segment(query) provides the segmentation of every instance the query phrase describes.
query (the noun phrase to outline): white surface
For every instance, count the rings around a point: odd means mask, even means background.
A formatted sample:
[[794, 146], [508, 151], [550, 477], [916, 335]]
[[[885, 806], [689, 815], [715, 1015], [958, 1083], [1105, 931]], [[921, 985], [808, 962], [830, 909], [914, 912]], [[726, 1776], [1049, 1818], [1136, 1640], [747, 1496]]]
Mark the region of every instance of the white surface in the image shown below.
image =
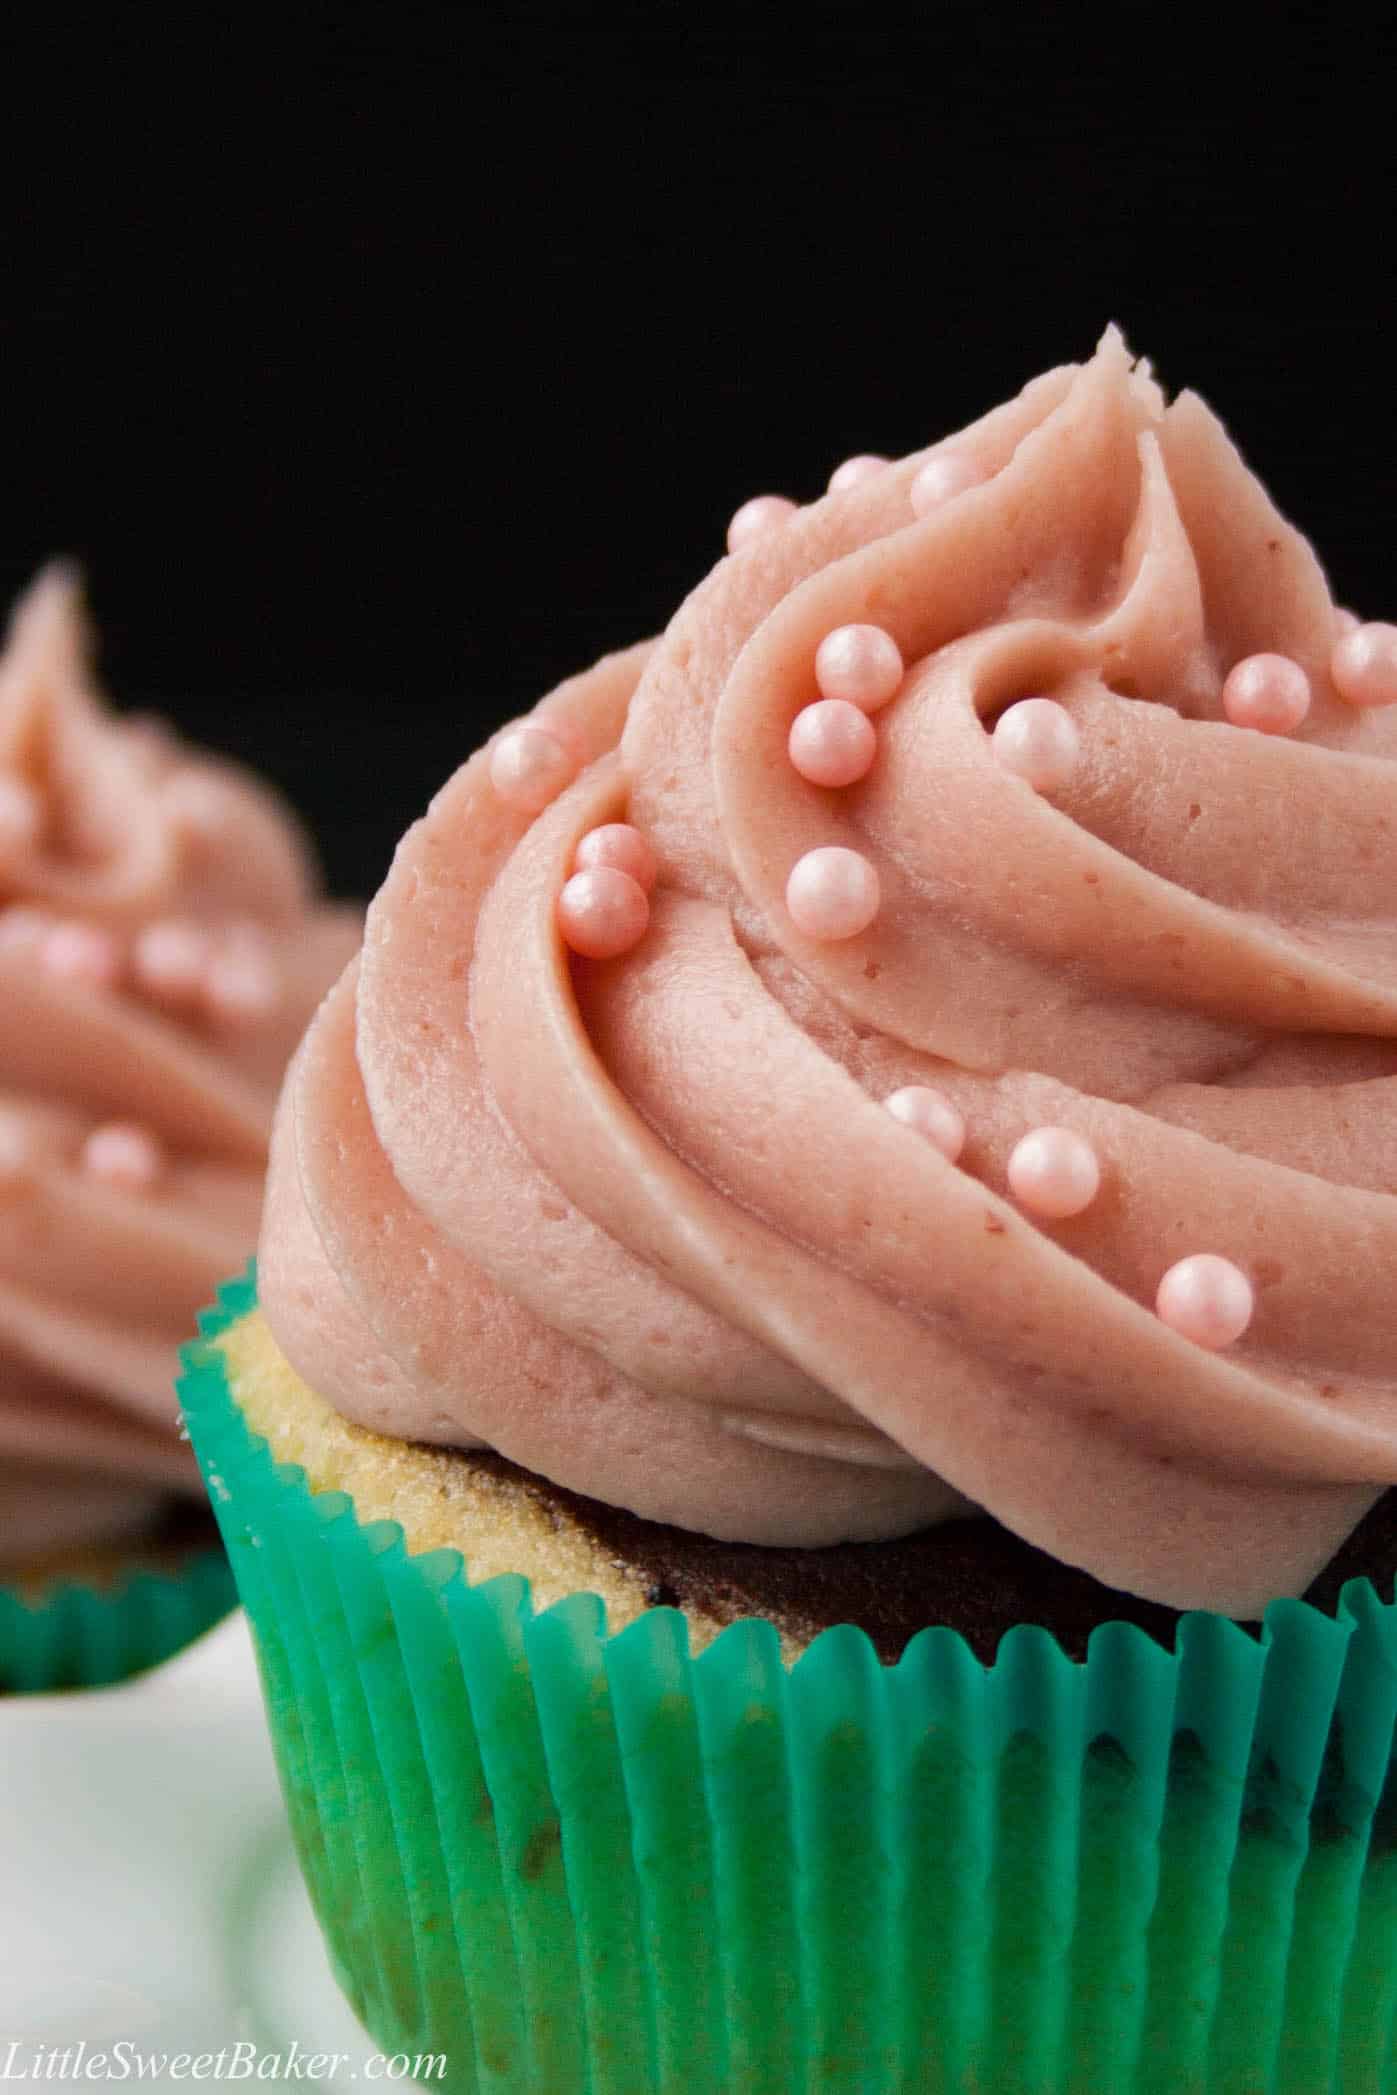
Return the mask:
[[[164, 1668], [122, 1688], [0, 1701], [0, 2080], [58, 2078], [35, 2067], [35, 2047], [108, 2047], [121, 2039], [148, 2055], [212, 2052], [248, 2039], [264, 2051], [312, 2050], [350, 2055], [334, 2078], [349, 2080], [372, 2049], [333, 1983], [295, 1865], [267, 1739], [255, 1664], [244, 1617], [237, 1613]], [[139, 2077], [146, 2087], [189, 2083], [157, 2058]]]

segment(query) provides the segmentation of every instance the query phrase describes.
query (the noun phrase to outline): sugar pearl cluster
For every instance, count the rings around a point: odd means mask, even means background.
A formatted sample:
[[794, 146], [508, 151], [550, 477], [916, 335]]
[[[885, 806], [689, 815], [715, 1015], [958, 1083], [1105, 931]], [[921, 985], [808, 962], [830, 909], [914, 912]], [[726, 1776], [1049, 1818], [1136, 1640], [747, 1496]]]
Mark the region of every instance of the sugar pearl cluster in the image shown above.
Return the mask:
[[[1236, 1343], [1250, 1327], [1255, 1301], [1250, 1280], [1236, 1264], [1214, 1253], [1197, 1253], [1176, 1262], [1163, 1275], [1156, 1294], [1156, 1310], [1162, 1322], [1183, 1338], [1209, 1350], [1222, 1350]], [[1042, 1220], [1063, 1221], [1084, 1214], [1098, 1197], [1104, 1176], [1095, 1146], [1073, 1129], [1049, 1125], [1029, 1129], [1014, 1145], [1007, 1163], [1008, 1188], [1023, 1211]], [[968, 1135], [963, 1114], [951, 1099], [936, 1087], [913, 1085], [894, 1090], [883, 1102], [888, 1114], [932, 1145], [953, 1165], [960, 1158]]]
[[[983, 466], [965, 446], [948, 446], [929, 455], [909, 484], [908, 497], [914, 517], [922, 518], [952, 498], [984, 483], [988, 476]], [[731, 517], [725, 540], [729, 553], [737, 553], [786, 524], [798, 513], [800, 505], [790, 498], [776, 493], [762, 493], [745, 501]], [[827, 484], [830, 494], [845, 493], [885, 474], [893, 461], [879, 454], [864, 453], [850, 457], [836, 467]]]
[[[884, 629], [866, 623], [836, 627], [821, 642], [815, 657], [815, 681], [821, 697], [797, 713], [788, 736], [788, 754], [794, 770], [813, 785], [834, 790], [854, 785], [867, 776], [876, 758], [878, 743], [873, 717], [892, 701], [904, 681], [905, 666], [897, 640]], [[820, 942], [840, 942], [867, 930], [877, 916], [881, 900], [878, 870], [864, 854], [842, 846], [821, 846], [801, 856], [787, 877], [786, 902], [793, 923], [804, 936]], [[1044, 794], [1059, 790], [1068, 783], [1080, 756], [1080, 736], [1068, 710], [1053, 699], [1032, 696], [1007, 707], [992, 730], [992, 751], [1003, 768]]]
[[576, 849], [573, 872], [563, 888], [558, 903], [558, 923], [567, 945], [580, 956], [593, 959], [613, 959], [633, 949], [647, 932], [650, 913], [649, 895], [657, 878], [658, 864], [653, 848], [641, 831], [629, 824], [616, 823], [599, 826], [582, 837]]
[[[1002, 766], [1042, 794], [1058, 793], [1068, 784], [1081, 756], [1080, 735], [1069, 711], [1055, 700], [1030, 696], [1007, 707], [995, 723], [991, 737], [994, 754]], [[1301, 664], [1281, 654], [1261, 652], [1238, 660], [1227, 673], [1221, 692], [1222, 710], [1230, 725], [1264, 734], [1283, 735], [1295, 732], [1309, 715], [1313, 696], [1310, 678]], [[1341, 632], [1332, 652], [1330, 675], [1338, 697], [1356, 708], [1397, 704], [1397, 626], [1358, 623], [1350, 614], [1341, 614]]]
[[[557, 924], [568, 947], [581, 957], [600, 960], [618, 957], [636, 947], [649, 926], [649, 896], [658, 875], [658, 861], [650, 841], [634, 826], [619, 822], [602, 825], [584, 835], [576, 848], [572, 870], [558, 897]], [[534, 720], [515, 723], [501, 731], [489, 753], [489, 776], [500, 800], [524, 814], [539, 814], [574, 780], [582, 757], [563, 725]]]
[[[867, 775], [877, 755], [877, 735], [872, 718], [892, 701], [902, 684], [906, 670], [899, 645], [890, 633], [873, 624], [850, 624], [833, 629], [821, 642], [815, 657], [815, 683], [821, 697], [795, 715], [788, 738], [788, 756], [797, 773], [815, 786], [837, 789], [855, 784]], [[792, 921], [805, 937], [834, 942], [856, 936], [874, 922], [881, 900], [877, 869], [865, 855], [842, 846], [825, 846], [806, 853], [790, 870], [785, 897]]]
[[[787, 745], [790, 766], [809, 785], [837, 793], [867, 778], [879, 754], [876, 716], [898, 695], [905, 678], [905, 662], [895, 636], [877, 625], [853, 622], [828, 632], [816, 652], [813, 677], [818, 694], [792, 720]], [[613, 822], [584, 835], [558, 902], [558, 926], [572, 952], [605, 960], [629, 952], [646, 933], [658, 863], [649, 841], [631, 825]], [[875, 922], [881, 902], [879, 871], [863, 852], [827, 844], [805, 853], [789, 871], [785, 898], [793, 925], [808, 939], [833, 943], [857, 937]], [[1253, 1285], [1239, 1265], [1215, 1253], [1199, 1251], [1173, 1263], [1159, 1280], [1154, 1307], [1161, 1321], [1181, 1337], [1210, 1351], [1231, 1347], [1246, 1333], [1254, 1314]], [[1020, 1136], [1006, 1161], [1009, 1192], [1025, 1214], [1053, 1223], [1085, 1215], [1102, 1192], [1103, 1165], [1093, 1144], [1074, 1129], [1045, 1124]], [[1037, 793], [1050, 796], [1067, 788], [1081, 760], [1081, 733], [1065, 705], [1036, 694], [1007, 705], [991, 727], [991, 749], [998, 766]], [[1292, 734], [1304, 724], [1314, 700], [1310, 678], [1301, 663], [1279, 653], [1257, 652], [1233, 663], [1222, 685], [1221, 710], [1231, 726], [1273, 736]], [[503, 731], [492, 748], [489, 773], [499, 798], [525, 813], [540, 812], [573, 780], [580, 755], [551, 723], [527, 720]], [[1360, 622], [1351, 612], [1340, 612], [1328, 670], [1338, 698], [1357, 709], [1397, 704], [1397, 625]], [[932, 1086], [910, 1085], [896, 1090], [884, 1101], [888, 1114], [956, 1165], [968, 1140], [964, 1116], [952, 1099]], [[927, 456], [907, 488], [912, 514], [919, 519], [988, 479], [983, 465], [966, 449], [949, 446]], [[789, 497], [766, 492], [742, 504], [729, 523], [726, 546], [732, 554], [785, 527], [800, 509]], [[843, 494], [884, 475], [892, 462], [876, 454], [858, 454], [839, 465], [829, 479], [830, 493]], [[0, 851], [9, 826], [23, 828], [23, 811], [9, 812], [0, 797]]]
[[[814, 676], [820, 697], [797, 714], [789, 729], [788, 756], [797, 774], [816, 787], [838, 792], [866, 779], [876, 760], [879, 739], [873, 717], [897, 695], [906, 670], [896, 638], [873, 624], [849, 624], [828, 633], [817, 651]], [[786, 906], [797, 930], [814, 941], [837, 942], [858, 936], [874, 923], [882, 901], [878, 869], [862, 852], [831, 844], [806, 852], [789, 871]], [[991, 730], [991, 750], [1002, 769], [1044, 796], [1067, 788], [1081, 759], [1081, 735], [1069, 710], [1055, 699], [1034, 695], [1006, 706]], [[1310, 678], [1301, 664], [1281, 654], [1260, 652], [1235, 662], [1223, 683], [1222, 710], [1231, 725], [1265, 734], [1293, 734], [1307, 718], [1312, 702]], [[1329, 669], [1338, 696], [1354, 706], [1397, 704], [1397, 626], [1362, 623], [1341, 613]], [[949, 445], [926, 458], [909, 485], [910, 506], [918, 518], [985, 481], [987, 471], [967, 448]], [[734, 552], [788, 523], [799, 507], [786, 496], [763, 494], [742, 505], [729, 524], [728, 547]], [[846, 459], [830, 477], [830, 492], [843, 493], [885, 473], [891, 462], [872, 453]]]
[[[1313, 695], [1303, 666], [1279, 654], [1258, 653], [1234, 664], [1223, 688], [1225, 716], [1235, 725], [1266, 733], [1293, 733], [1307, 717]], [[1340, 699], [1359, 709], [1397, 704], [1397, 624], [1362, 622], [1350, 611], [1337, 613], [1338, 635], [1329, 662], [1330, 678]], [[982, 462], [965, 445], [947, 444], [927, 456], [908, 485], [908, 500], [914, 518], [922, 519], [955, 497], [984, 484], [990, 476]], [[800, 505], [787, 496], [764, 492], [741, 505], [728, 523], [727, 550], [736, 552], [785, 525], [799, 512]], [[893, 461], [870, 452], [849, 457], [834, 470], [828, 484], [829, 493], [844, 493], [884, 474]], [[815, 782], [834, 785], [852, 782], [864, 772], [854, 770], [849, 778], [818, 778]], [[851, 767], [858, 759], [852, 747], [843, 760]], [[836, 731], [832, 726], [824, 731], [833, 740]]]
[[162, 1007], [237, 1028], [267, 1023], [280, 1009], [284, 985], [272, 942], [260, 926], [250, 922], [212, 927], [181, 919], [157, 920], [129, 940], [106, 928], [16, 904], [0, 912], [0, 949], [24, 954], [46, 978], [70, 987], [137, 994]]
[[[119, 1193], [149, 1195], [159, 1187], [169, 1167], [166, 1149], [158, 1136], [150, 1129], [136, 1122], [112, 1122], [96, 1126], [85, 1138], [77, 1157], [78, 1166], [89, 1179]], [[34, 1170], [40, 1159], [33, 1139], [19, 1113], [8, 1111], [0, 1113], [0, 1195], [35, 1185]]]

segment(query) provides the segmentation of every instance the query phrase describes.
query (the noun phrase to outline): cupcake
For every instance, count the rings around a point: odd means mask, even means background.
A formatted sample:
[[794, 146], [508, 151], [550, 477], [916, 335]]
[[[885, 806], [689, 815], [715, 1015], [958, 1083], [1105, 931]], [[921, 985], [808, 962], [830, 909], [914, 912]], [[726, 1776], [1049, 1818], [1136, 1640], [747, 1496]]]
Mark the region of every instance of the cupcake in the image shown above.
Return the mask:
[[1393, 1335], [1382, 1274], [1397, 1252], [1397, 959], [1386, 902], [1397, 868], [1397, 635], [1336, 610], [1319, 566], [1195, 395], [1170, 403], [1112, 330], [1086, 365], [1053, 371], [966, 431], [906, 460], [851, 459], [810, 506], [759, 496], [665, 635], [566, 684], [464, 766], [404, 840], [350, 965], [297, 1051], [279, 1107], [257, 1273], [227, 1291], [188, 1358], [182, 1401], [259, 1645], [285, 1795], [336, 1974], [384, 2049], [445, 2056], [451, 2086], [494, 2091], [1345, 2090], [1391, 2087], [1397, 1992], [1397, 1634]]
[[193, 752], [160, 723], [113, 716], [93, 688], [77, 581], [56, 567], [40, 576], [16, 610], [0, 664], [0, 1690], [74, 1686], [116, 1679], [165, 1655], [233, 1604], [232, 1584], [189, 1449], [179, 1439], [174, 1383], [180, 1341], [210, 1290], [255, 1246], [272, 1113], [283, 1068], [317, 1000], [357, 945], [356, 913], [323, 904], [298, 830], [267, 790], [230, 764]]

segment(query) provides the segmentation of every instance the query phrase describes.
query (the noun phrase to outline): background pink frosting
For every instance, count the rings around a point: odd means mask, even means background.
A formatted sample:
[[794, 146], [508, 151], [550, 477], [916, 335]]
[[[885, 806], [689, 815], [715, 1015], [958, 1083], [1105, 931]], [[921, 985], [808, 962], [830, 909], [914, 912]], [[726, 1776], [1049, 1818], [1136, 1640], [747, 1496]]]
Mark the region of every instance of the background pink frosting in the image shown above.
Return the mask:
[[[0, 666], [0, 1562], [126, 1534], [150, 1519], [172, 1492], [198, 1494], [198, 1474], [176, 1431], [175, 1354], [220, 1280], [237, 1271], [255, 1244], [275, 1088], [316, 1001], [358, 945], [358, 912], [324, 905], [299, 830], [272, 794], [233, 765], [192, 752], [159, 723], [113, 717], [93, 691], [77, 581], [57, 567], [42, 575], [16, 610]], [[155, 1163], [148, 1184], [120, 1162], [121, 1143]], [[103, 1130], [120, 1129], [116, 1167], [102, 1162]]]
[[[928, 452], [807, 507], [715, 568], [655, 646], [606, 660], [536, 709], [571, 751], [574, 780], [536, 817], [501, 801], [484, 751], [458, 772], [403, 841], [353, 964], [314, 1021], [287, 1082], [276, 1132], [260, 1273], [266, 1309], [291, 1361], [347, 1415], [408, 1439], [489, 1446], [559, 1482], [650, 1516], [725, 1536], [803, 1545], [892, 1534], [977, 1508], [1101, 1579], [1169, 1603], [1250, 1615], [1275, 1594], [1302, 1589], [1397, 1471], [1397, 1114], [1397, 716], [1342, 705], [1328, 680], [1338, 618], [1320, 568], [1193, 394], [1169, 404], [1112, 331], [1090, 363], [1053, 372], [953, 440], [984, 478], [919, 520], [908, 491]], [[866, 781], [836, 794], [805, 782], [785, 754], [825, 634], [863, 620], [891, 631], [909, 667]], [[584, 832], [620, 818], [644, 830], [662, 866], [648, 933], [623, 959], [578, 962], [560, 942], [556, 901]], [[1232, 1352], [1208, 1354], [1162, 1324], [1152, 1307], [1163, 1270], [1196, 1249], [1233, 1259], [1256, 1288], [1255, 1320]], [[785, 878], [803, 852], [839, 842], [873, 860], [883, 901], [870, 929], [837, 945], [803, 939], [785, 908]], [[1074, 1220], [1036, 1223], [1006, 1194], [1006, 1157], [1024, 1131], [1047, 1122], [1087, 1135], [1104, 1163], [1101, 1195]], [[1009, 701], [1049, 693], [1073, 715], [1083, 753], [1069, 786], [1044, 799], [995, 761], [987, 729]], [[1261, 650], [1299, 661], [1315, 698], [1298, 734], [1268, 737], [1227, 723], [1219, 694], [1230, 665]], [[880, 1103], [917, 1082], [949, 1093], [970, 1131], [955, 1165]]]

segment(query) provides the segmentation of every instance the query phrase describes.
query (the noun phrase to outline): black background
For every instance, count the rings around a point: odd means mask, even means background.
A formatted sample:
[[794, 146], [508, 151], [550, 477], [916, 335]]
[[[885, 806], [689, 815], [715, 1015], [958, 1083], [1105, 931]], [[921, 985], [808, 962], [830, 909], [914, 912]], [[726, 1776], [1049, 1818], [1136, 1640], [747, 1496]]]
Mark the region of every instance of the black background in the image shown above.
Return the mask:
[[719, 553], [727, 514], [760, 488], [811, 496], [848, 451], [909, 449], [985, 410], [1047, 364], [1086, 353], [1112, 317], [1170, 385], [1202, 389], [1327, 561], [1338, 595], [1372, 616], [1397, 610], [1390, 494], [1397, 451], [1392, 290], [1393, 47], [1318, 9], [1111, 12], [947, 3], [898, 33], [861, 9], [809, 6], [793, 23], [681, 9], [346, 7], [263, 31], [254, 16], [190, 10], [178, 31], [133, 8], [94, 45], [88, 23], [57, 8], [0, 38], [8, 105], [0, 261], [0, 586], [11, 596], [50, 552], [75, 553], [86, 565], [110, 688], [259, 765], [296, 797], [319, 836], [336, 886], [371, 891], [399, 833], [483, 731], [599, 652], [659, 626]]

